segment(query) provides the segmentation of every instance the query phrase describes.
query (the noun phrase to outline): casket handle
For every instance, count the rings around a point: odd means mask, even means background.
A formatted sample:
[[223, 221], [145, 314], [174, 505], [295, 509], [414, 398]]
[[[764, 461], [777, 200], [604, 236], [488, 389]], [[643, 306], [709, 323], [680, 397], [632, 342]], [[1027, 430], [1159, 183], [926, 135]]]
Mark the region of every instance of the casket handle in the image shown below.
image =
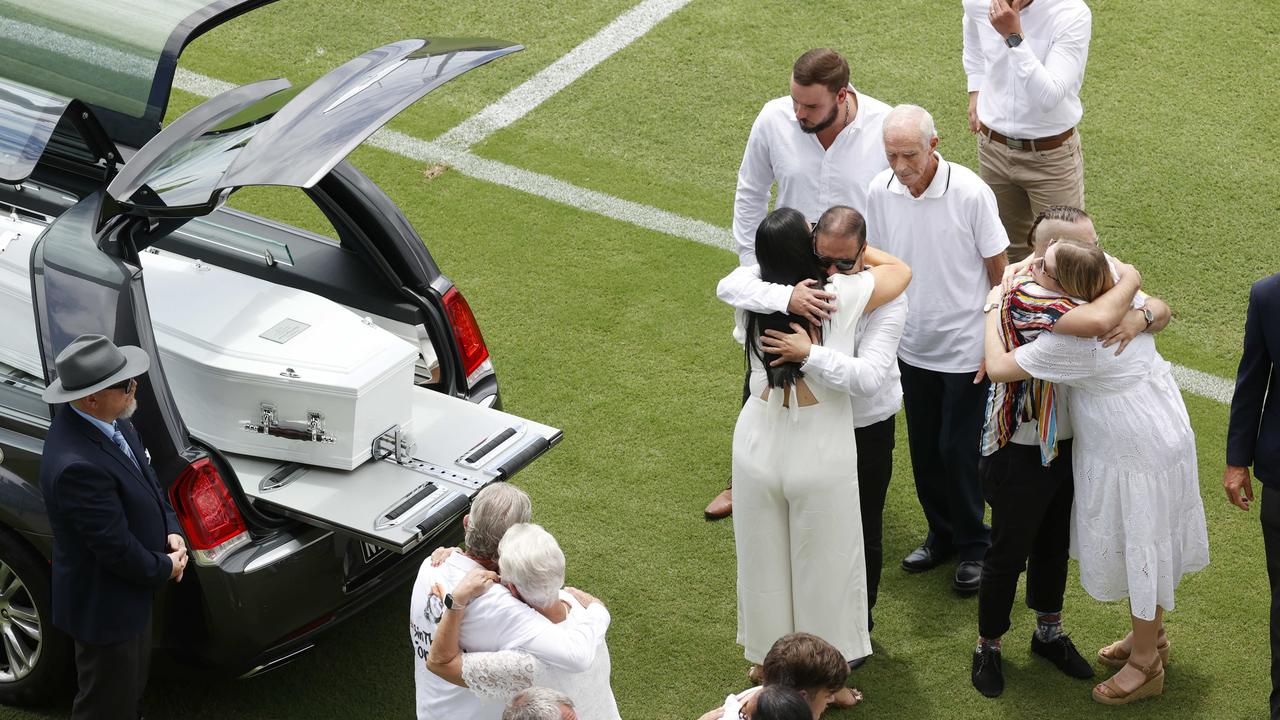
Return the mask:
[[258, 422], [243, 421], [242, 428], [247, 431], [289, 439], [331, 444], [336, 443], [336, 437], [326, 432], [324, 428], [324, 414], [314, 411], [308, 411], [306, 420], [282, 421], [277, 418], [277, 409], [274, 403], [263, 402], [260, 406], [261, 413]]

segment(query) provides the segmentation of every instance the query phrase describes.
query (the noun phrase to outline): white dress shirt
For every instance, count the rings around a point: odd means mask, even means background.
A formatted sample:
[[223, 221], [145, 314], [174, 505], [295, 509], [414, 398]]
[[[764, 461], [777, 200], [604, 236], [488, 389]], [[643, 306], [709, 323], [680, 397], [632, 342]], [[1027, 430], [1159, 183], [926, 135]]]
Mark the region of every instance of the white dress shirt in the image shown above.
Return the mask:
[[854, 91], [857, 107], [855, 118], [839, 133], [830, 148], [824, 149], [814, 134], [805, 133], [796, 120], [790, 95], [767, 102], [752, 126], [739, 172], [734, 204], [733, 230], [741, 265], [756, 265], [754, 245], [756, 230], [768, 212], [771, 188], [776, 181], [778, 188], [775, 207], [788, 207], [798, 210], [813, 224], [825, 210], [835, 205], [848, 205], [862, 212], [865, 207], [866, 187], [871, 178], [888, 166], [883, 146], [882, 130], [884, 118], [891, 108], [883, 102]]
[[885, 170], [873, 180], [868, 193], [868, 238], [879, 248], [903, 260], [912, 269], [913, 279], [906, 292], [911, 307], [897, 354], [904, 362], [922, 369], [948, 373], [976, 372], [982, 361], [985, 324], [981, 310], [991, 286], [983, 260], [1003, 254], [1008, 244], [992, 190], [969, 168], [945, 161], [937, 152], [938, 168], [932, 181], [918, 199], [898, 181], [891, 170]]
[[[495, 585], [469, 603], [460, 627], [459, 644], [464, 652], [482, 652], [502, 650], [520, 650], [528, 653], [548, 666], [570, 672], [585, 672], [595, 664], [597, 650], [603, 642], [611, 617], [601, 603], [593, 603], [570, 623], [554, 624], [499, 585]], [[453, 552], [440, 567], [433, 567], [429, 560], [423, 562], [413, 588], [410, 604], [410, 638], [413, 645], [417, 716], [419, 720], [499, 720], [505, 706], [500, 702], [482, 699], [466, 688], [454, 685], [434, 675], [425, 667], [431, 641], [444, 610], [443, 599], [466, 574], [480, 565], [460, 552]]]
[[977, 111], [979, 119], [990, 128], [1011, 138], [1032, 139], [1056, 135], [1078, 125], [1083, 111], [1079, 95], [1083, 81], [1091, 34], [1091, 12], [1082, 0], [1036, 0], [1020, 13], [1023, 41], [1017, 48], [1009, 48], [1001, 34], [992, 27], [988, 15], [990, 0], [964, 0], [963, 37], [963, 64], [968, 80], [968, 91], [979, 91]]
[[[851, 398], [854, 428], [861, 428], [884, 420], [895, 414], [902, 406], [901, 374], [897, 364], [898, 345], [908, 316], [908, 303], [905, 294], [859, 317], [855, 330], [857, 342], [855, 354], [850, 355], [816, 344], [812, 345], [808, 359], [801, 370], [827, 385], [847, 392]], [[739, 266], [718, 283], [717, 297], [740, 310], [761, 313], [785, 312], [793, 287], [760, 281], [759, 265]], [[745, 333], [740, 322], [735, 325], [735, 339], [745, 344]]]

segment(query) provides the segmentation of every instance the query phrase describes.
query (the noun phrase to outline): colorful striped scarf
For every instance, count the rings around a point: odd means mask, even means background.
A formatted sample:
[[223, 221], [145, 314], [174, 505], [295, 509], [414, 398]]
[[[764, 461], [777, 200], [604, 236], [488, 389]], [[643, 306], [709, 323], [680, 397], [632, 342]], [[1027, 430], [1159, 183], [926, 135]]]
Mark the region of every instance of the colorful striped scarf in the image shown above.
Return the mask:
[[[1007, 444], [1022, 421], [1039, 421], [1039, 441], [1042, 464], [1048, 466], [1057, 455], [1057, 399], [1053, 383], [1032, 379], [1007, 383], [992, 383], [989, 392], [982, 441], [982, 455], [990, 455]], [[1032, 341], [1042, 332], [1051, 330], [1055, 323], [1068, 311], [1079, 306], [1080, 302], [1044, 289], [1029, 277], [1016, 279], [1001, 308], [1000, 328], [1004, 348], [1009, 351]]]

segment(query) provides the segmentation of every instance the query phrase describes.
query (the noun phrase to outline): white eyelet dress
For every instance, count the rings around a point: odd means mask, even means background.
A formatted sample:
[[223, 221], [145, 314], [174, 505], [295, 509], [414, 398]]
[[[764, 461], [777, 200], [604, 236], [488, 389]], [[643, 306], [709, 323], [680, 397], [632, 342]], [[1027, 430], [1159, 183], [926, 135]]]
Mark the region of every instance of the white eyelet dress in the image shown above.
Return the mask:
[[1109, 601], [1129, 598], [1133, 616], [1152, 621], [1157, 607], [1174, 609], [1174, 591], [1183, 575], [1206, 567], [1210, 559], [1205, 516], [1199, 488], [1195, 438], [1180, 392], [1150, 333], [1139, 334], [1120, 355], [1093, 339], [1042, 333], [1036, 340], [1015, 350], [1017, 363], [1032, 376], [1070, 387], [1067, 396], [1073, 430], [1074, 499], [1071, 553], [1079, 562], [1082, 587], [1095, 599]]

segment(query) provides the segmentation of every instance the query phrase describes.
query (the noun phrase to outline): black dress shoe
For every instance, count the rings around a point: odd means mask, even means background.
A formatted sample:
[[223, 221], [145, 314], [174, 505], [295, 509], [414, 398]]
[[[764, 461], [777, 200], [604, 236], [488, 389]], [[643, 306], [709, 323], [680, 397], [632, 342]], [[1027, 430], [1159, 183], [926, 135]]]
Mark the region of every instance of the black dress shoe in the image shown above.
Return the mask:
[[862, 656], [862, 657], [851, 660], [847, 663], [850, 671], [854, 671], [863, 666], [866, 662], [869, 656]]
[[1081, 655], [1067, 635], [1063, 634], [1053, 640], [1045, 642], [1040, 640], [1037, 634], [1033, 633], [1031, 643], [1032, 652], [1050, 661], [1061, 671], [1068, 676], [1079, 679], [1088, 679], [1094, 677], [1094, 669]]
[[906, 556], [901, 563], [901, 567], [908, 572], [916, 573], [930, 570], [945, 562], [950, 554], [939, 553], [925, 543]]
[[983, 561], [962, 561], [956, 566], [953, 584], [953, 588], [958, 592], [964, 594], [970, 594], [975, 593], [979, 590], [983, 565]]
[[1004, 680], [1002, 668], [1002, 659], [1000, 651], [991, 645], [980, 645], [973, 653], [971, 673], [971, 681], [974, 687], [983, 695], [989, 698], [995, 698], [1002, 694], [1004, 687]]

